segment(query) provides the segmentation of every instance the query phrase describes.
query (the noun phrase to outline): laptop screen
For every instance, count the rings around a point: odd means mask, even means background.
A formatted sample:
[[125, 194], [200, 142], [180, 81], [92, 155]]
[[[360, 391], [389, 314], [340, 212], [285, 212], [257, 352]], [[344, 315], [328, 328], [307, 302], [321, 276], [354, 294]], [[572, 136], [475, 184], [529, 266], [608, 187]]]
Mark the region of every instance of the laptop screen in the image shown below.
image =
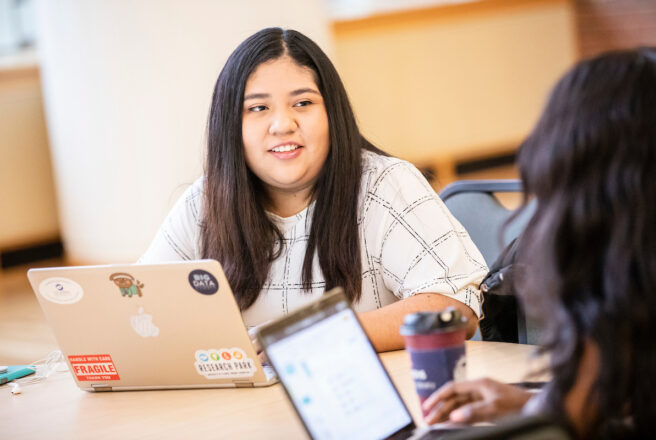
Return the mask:
[[269, 335], [264, 340], [268, 355], [306, 427], [314, 439], [335, 439], [356, 438], [365, 440], [385, 438], [412, 424], [411, 417], [369, 342], [354, 313], [345, 301], [340, 301], [290, 324], [275, 334]]

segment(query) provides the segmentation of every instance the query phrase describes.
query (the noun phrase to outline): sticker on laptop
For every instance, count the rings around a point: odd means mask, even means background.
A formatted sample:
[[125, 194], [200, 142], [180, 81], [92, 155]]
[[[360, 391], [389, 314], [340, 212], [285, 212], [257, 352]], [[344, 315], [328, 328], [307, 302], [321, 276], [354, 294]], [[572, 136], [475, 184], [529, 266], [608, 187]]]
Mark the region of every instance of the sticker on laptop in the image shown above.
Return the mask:
[[188, 277], [189, 282], [192, 288], [198, 292], [205, 295], [210, 295], [214, 294], [218, 291], [219, 285], [217, 279], [210, 273], [204, 270], [197, 269], [191, 272]]
[[152, 315], [144, 313], [143, 307], [139, 307], [137, 314], [130, 317], [130, 322], [131, 326], [139, 336], [146, 338], [149, 337], [157, 337], [160, 331], [158, 327], [153, 323], [153, 319]]
[[131, 275], [127, 273], [114, 273], [110, 275], [109, 280], [114, 282], [119, 289], [122, 296], [132, 297], [136, 295], [137, 296], [142, 297], [142, 290], [145, 285]]
[[109, 354], [100, 354], [98, 355], [73, 355], [68, 357], [72, 372], [79, 381], [106, 381], [121, 380], [112, 359]]
[[195, 366], [198, 373], [208, 379], [216, 379], [246, 377], [251, 377], [255, 374], [256, 370], [255, 362], [246, 356], [245, 352], [239, 348], [234, 347], [229, 349], [220, 348], [222, 349], [197, 350], [195, 354]]
[[50, 301], [59, 304], [72, 304], [78, 302], [83, 296], [83, 288], [77, 283], [70, 279], [59, 277], [53, 277], [42, 281], [39, 286], [39, 292], [41, 296]]

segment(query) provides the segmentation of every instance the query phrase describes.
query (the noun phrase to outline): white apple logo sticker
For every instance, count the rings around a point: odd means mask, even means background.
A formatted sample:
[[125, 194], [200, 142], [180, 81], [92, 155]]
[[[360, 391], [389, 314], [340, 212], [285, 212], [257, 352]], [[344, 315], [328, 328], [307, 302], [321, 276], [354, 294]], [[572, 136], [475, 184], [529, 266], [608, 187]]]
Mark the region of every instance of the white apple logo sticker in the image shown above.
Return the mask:
[[136, 333], [145, 338], [148, 337], [155, 337], [159, 335], [159, 328], [153, 324], [152, 319], [152, 315], [144, 313], [143, 307], [139, 307], [138, 314], [130, 317], [130, 322], [132, 327]]

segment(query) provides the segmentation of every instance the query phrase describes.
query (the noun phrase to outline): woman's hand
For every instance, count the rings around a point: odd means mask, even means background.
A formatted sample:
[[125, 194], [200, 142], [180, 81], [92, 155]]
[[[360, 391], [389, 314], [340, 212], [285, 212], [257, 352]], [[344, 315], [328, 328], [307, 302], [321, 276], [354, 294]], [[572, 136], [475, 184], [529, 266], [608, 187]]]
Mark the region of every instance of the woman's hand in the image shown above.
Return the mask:
[[252, 344], [259, 358], [261, 363], [268, 363], [268, 359], [261, 346], [257, 337], [257, 332], [258, 328], [271, 322], [271, 319], [265, 322], [256, 326], [250, 327], [247, 331]]
[[426, 415], [424, 419], [429, 424], [443, 422], [447, 420], [458, 423], [471, 423], [492, 420], [511, 413], [519, 412], [533, 394], [521, 388], [486, 378], [477, 380], [458, 382], [448, 382], [430, 396], [422, 405], [423, 410]]

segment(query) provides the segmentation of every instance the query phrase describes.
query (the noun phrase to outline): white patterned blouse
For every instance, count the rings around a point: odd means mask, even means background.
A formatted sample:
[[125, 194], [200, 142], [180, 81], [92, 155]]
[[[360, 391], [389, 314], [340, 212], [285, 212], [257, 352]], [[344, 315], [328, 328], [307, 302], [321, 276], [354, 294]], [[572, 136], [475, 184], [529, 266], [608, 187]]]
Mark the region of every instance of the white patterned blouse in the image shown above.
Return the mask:
[[[354, 306], [357, 312], [373, 310], [422, 292], [436, 292], [455, 299], [467, 305], [480, 317], [482, 301], [478, 286], [487, 271], [485, 261], [465, 230], [451, 214], [418, 170], [408, 162], [364, 151], [358, 218], [362, 264], [362, 297]], [[288, 313], [322, 295], [325, 284], [318, 262], [315, 257], [311, 291], [303, 291], [301, 281], [302, 266], [314, 207], [312, 202], [306, 209], [291, 217], [283, 218], [269, 214], [284, 236], [284, 251], [272, 264], [268, 277], [256, 302], [242, 313], [246, 326], [254, 326]], [[168, 215], [152, 243], [139, 262], [144, 263], [200, 259], [200, 224], [202, 216], [202, 195], [204, 178], [202, 177], [189, 187]]]

